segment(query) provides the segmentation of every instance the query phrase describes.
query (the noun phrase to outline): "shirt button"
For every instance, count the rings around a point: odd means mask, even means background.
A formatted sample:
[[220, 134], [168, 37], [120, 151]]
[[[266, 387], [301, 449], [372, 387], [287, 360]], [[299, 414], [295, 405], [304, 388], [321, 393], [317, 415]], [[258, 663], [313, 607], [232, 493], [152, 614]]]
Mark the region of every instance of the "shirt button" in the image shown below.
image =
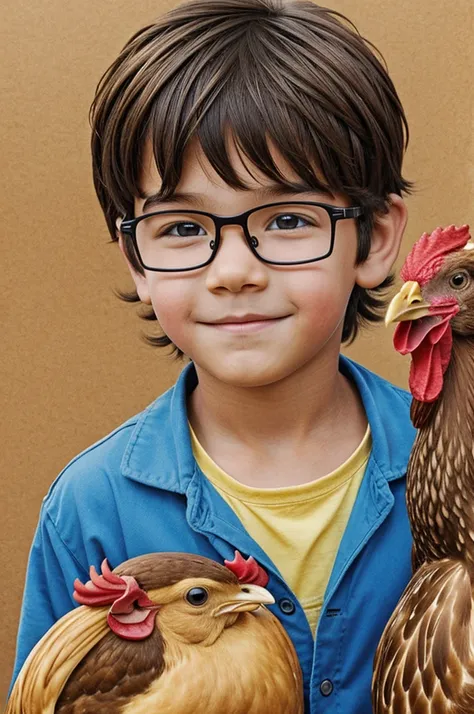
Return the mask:
[[320, 686], [320, 690], [323, 696], [328, 696], [332, 693], [333, 689], [333, 683], [328, 679], [326, 679], [321, 682]]
[[294, 613], [296, 609], [295, 605], [290, 599], [286, 598], [282, 598], [279, 602], [279, 606], [281, 611], [285, 614], [290, 615]]

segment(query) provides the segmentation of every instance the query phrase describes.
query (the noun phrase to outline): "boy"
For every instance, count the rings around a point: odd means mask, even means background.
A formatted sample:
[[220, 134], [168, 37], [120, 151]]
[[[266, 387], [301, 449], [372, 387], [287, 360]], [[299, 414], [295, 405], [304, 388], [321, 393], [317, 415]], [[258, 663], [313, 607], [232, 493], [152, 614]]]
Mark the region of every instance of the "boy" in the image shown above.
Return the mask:
[[39, 637], [72, 606], [72, 582], [107, 557], [113, 566], [130, 557], [155, 550], [200, 553], [221, 562], [237, 549], [246, 557], [252, 554], [270, 575], [268, 587], [277, 601], [271, 608], [291, 636], [303, 668], [306, 712], [369, 713], [372, 659], [382, 630], [410, 577], [410, 535], [404, 499], [406, 465], [414, 434], [409, 418], [410, 396], [340, 355], [340, 344], [355, 337], [359, 323], [377, 319], [408, 216], [402, 196], [411, 187], [401, 174], [406, 118], [391, 80], [367, 44], [342, 18], [309, 2], [270, 0], [200, 0], [179, 6], [133, 36], [100, 81], [91, 111], [94, 183], [112, 238], [118, 241], [137, 290], [122, 297], [151, 307], [148, 319], [157, 319], [165, 336], [147, 338], [152, 345], [171, 345], [190, 360], [173, 388], [68, 464], [45, 497], [29, 561], [14, 676]]

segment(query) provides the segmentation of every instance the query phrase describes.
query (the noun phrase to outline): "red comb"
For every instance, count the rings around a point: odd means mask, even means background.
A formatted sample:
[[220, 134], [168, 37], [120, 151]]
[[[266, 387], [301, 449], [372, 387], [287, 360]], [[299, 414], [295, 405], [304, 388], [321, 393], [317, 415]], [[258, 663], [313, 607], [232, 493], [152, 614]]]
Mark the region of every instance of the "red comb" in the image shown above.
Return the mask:
[[459, 249], [464, 246], [470, 238], [469, 225], [464, 225], [458, 228], [453, 225], [444, 228], [438, 227], [430, 234], [424, 233], [414, 245], [405, 262], [401, 271], [401, 276], [404, 281], [416, 281], [421, 286], [425, 285], [437, 273], [448, 254]]
[[101, 565], [102, 575], [98, 575], [93, 565], [90, 569], [90, 575], [91, 579], [84, 584], [75, 578], [73, 597], [75, 601], [83, 605], [98, 606], [112, 604], [111, 613], [129, 612], [133, 607], [133, 603], [137, 602], [140, 606], [145, 607], [153, 604], [149, 599], [145, 591], [140, 588], [136, 580], [131, 576], [118, 576], [111, 571], [106, 558]]
[[255, 560], [251, 555], [246, 561], [237, 549], [235, 552], [235, 557], [233, 561], [224, 560], [225, 566], [235, 574], [241, 583], [250, 583], [264, 587], [266, 586], [269, 580], [269, 576], [265, 571]]

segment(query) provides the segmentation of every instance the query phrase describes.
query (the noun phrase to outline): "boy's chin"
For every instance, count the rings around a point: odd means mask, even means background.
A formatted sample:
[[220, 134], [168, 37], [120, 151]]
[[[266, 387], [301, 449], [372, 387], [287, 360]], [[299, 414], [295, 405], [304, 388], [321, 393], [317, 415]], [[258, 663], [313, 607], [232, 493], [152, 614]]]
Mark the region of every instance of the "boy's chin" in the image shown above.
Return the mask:
[[197, 371], [203, 370], [208, 376], [221, 383], [238, 388], [255, 388], [267, 386], [281, 381], [290, 376], [297, 368], [297, 366], [288, 364], [250, 364], [245, 360], [241, 360], [240, 363], [233, 364], [229, 361], [223, 364], [219, 365], [214, 364], [208, 365], [194, 361]]

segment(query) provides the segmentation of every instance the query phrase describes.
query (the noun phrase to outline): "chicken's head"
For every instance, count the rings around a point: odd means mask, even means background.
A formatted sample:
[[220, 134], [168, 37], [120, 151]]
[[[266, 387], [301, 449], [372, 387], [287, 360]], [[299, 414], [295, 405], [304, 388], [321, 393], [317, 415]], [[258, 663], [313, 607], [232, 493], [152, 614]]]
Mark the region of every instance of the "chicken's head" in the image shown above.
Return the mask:
[[176, 639], [188, 643], [207, 645], [214, 644], [225, 628], [234, 625], [240, 614], [255, 611], [262, 605], [275, 603], [274, 599], [266, 589], [253, 584], [239, 584], [238, 580], [225, 582], [203, 577], [195, 577], [184, 579], [152, 594], [160, 600], [160, 611], [158, 625], [163, 636], [168, 640], [170, 634]]
[[448, 366], [451, 356], [453, 333], [461, 336], [474, 335], [474, 244], [470, 238], [468, 226], [438, 228], [431, 234], [424, 233], [414, 245], [403, 266], [401, 276], [405, 282], [398, 294], [392, 300], [387, 311], [385, 323], [399, 322], [394, 334], [394, 347], [402, 354], [412, 354], [412, 360], [409, 383], [411, 392], [417, 401], [432, 402], [438, 398], [443, 386], [443, 376]]
[[240, 614], [255, 611], [263, 605], [275, 603], [273, 596], [261, 584], [269, 578], [251, 557], [246, 562], [238, 552], [234, 561], [226, 561], [226, 567], [207, 558], [183, 553], [152, 553], [128, 560], [113, 571], [109, 569], [106, 560], [102, 565], [102, 576], [91, 567], [91, 580], [84, 585], [76, 579], [74, 597], [79, 603], [91, 606], [111, 604], [107, 618], [110, 629], [121, 638], [133, 640], [145, 639], [152, 633], [156, 623], [161, 634], [166, 640], [171, 635], [182, 642], [209, 645], [216, 641], [225, 628], [234, 625]]

